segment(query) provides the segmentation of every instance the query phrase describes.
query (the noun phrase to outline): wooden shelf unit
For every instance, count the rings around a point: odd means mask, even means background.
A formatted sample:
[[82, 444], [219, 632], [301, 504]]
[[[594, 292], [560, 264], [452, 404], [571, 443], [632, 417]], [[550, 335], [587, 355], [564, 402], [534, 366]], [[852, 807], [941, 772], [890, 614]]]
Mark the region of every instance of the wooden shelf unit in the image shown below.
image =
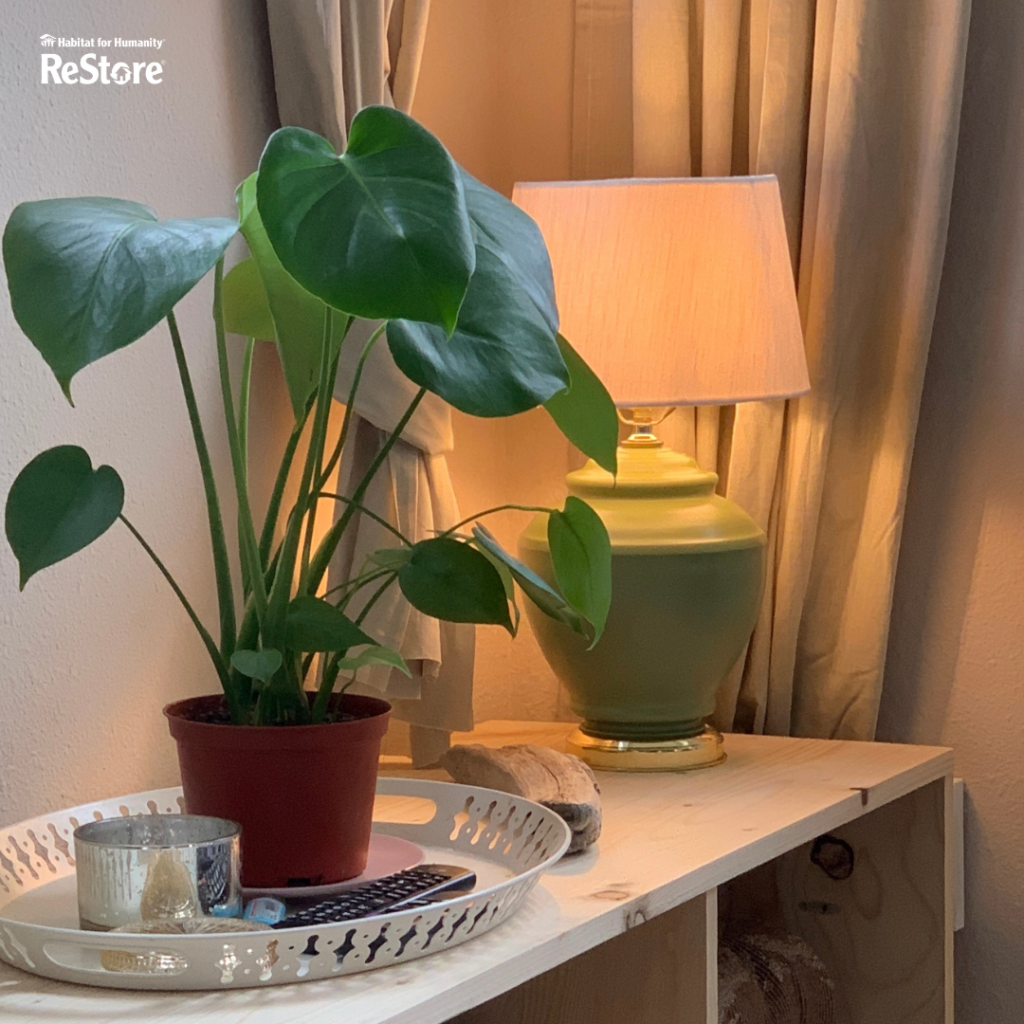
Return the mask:
[[[725, 928], [740, 914], [768, 916], [806, 939], [824, 961], [835, 981], [838, 1001], [848, 1024], [951, 1024], [953, 904], [952, 754], [946, 748], [729, 735], [725, 764], [693, 773], [645, 775], [600, 774], [605, 830], [595, 849], [564, 861], [545, 877], [520, 912], [497, 930], [457, 949], [410, 963], [332, 981], [223, 993], [132, 993], [61, 985], [0, 965], [0, 1019], [7, 1024], [104, 1024], [111, 1020], [182, 1024], [442, 1024], [666, 1024], [717, 1023], [717, 954], [721, 903]], [[535, 742], [562, 747], [570, 727], [564, 724], [490, 722], [455, 740], [486, 743]], [[855, 869], [847, 880], [832, 879], [810, 860], [811, 843], [826, 832], [847, 842], [854, 851]], [[444, 778], [443, 773], [422, 773], [390, 763], [386, 773]]]

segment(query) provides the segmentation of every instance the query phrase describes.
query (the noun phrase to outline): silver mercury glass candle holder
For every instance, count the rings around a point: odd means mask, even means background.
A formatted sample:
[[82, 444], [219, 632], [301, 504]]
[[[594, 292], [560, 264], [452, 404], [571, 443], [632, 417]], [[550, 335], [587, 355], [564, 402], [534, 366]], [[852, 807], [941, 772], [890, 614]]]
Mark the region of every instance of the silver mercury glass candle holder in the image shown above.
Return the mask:
[[236, 917], [242, 912], [240, 873], [240, 825], [227, 819], [177, 814], [158, 814], [109, 819], [82, 824], [74, 833], [80, 925], [82, 929], [103, 931], [138, 922], [171, 921], [204, 917]]

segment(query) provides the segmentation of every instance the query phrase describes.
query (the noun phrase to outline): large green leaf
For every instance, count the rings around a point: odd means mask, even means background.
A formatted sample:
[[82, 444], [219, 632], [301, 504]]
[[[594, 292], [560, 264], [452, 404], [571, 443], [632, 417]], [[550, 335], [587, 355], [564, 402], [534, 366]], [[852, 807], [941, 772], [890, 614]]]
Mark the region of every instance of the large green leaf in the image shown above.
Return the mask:
[[293, 598], [288, 607], [286, 618], [286, 633], [287, 645], [290, 650], [304, 653], [309, 652], [346, 651], [351, 647], [376, 643], [335, 606], [324, 600], [308, 595]]
[[612, 585], [610, 540], [603, 522], [589, 505], [574, 496], [568, 496], [563, 511], [551, 513], [548, 520], [548, 539], [556, 582], [570, 604], [592, 624], [594, 631], [591, 647], [600, 639], [610, 609]]
[[233, 653], [230, 660], [231, 666], [244, 676], [264, 682], [269, 683], [283, 663], [282, 653], [272, 647], [259, 650], [253, 650], [249, 649], [237, 650]]
[[410, 319], [389, 321], [386, 335], [393, 358], [405, 375], [461, 410], [474, 415], [495, 417], [516, 414], [544, 403], [567, 386], [570, 377], [556, 341], [558, 321], [550, 262], [539, 228], [529, 216], [505, 198], [462, 171], [465, 193], [476, 249], [476, 266], [451, 339], [439, 327]]
[[526, 595], [545, 615], [569, 625], [575, 632], [592, 639], [594, 631], [580, 613], [569, 605], [568, 601], [530, 568], [503, 549], [491, 533], [478, 523], [473, 529], [473, 535], [480, 546], [503, 564]]
[[251, 256], [237, 263], [225, 276], [222, 283], [222, 295], [224, 326], [227, 332], [270, 342], [276, 341], [275, 327], [264, 287], [255, 262]]
[[437, 537], [414, 544], [410, 559], [398, 570], [399, 584], [404, 595], [412, 605], [425, 614], [447, 621], [502, 625], [511, 632], [512, 627], [504, 585], [498, 572], [486, 557], [469, 545], [447, 537]]
[[[248, 335], [276, 342], [286, 383], [296, 419], [304, 414], [308, 400], [317, 387], [325, 316], [325, 304], [301, 286], [283, 267], [269, 240], [257, 206], [257, 176], [254, 172], [236, 190], [241, 230], [248, 244], [256, 277], [247, 269], [241, 271], [242, 276], [231, 283], [231, 277], [247, 264], [246, 260], [234, 268], [224, 281], [225, 326], [230, 332], [246, 334], [239, 327], [258, 326], [260, 331]], [[252, 315], [244, 317], [243, 308], [247, 303], [252, 305]], [[336, 335], [333, 343], [340, 344], [340, 335]]]
[[570, 380], [569, 388], [552, 396], [545, 404], [545, 408], [568, 440], [603, 468], [614, 475], [617, 471], [618, 419], [615, 406], [608, 391], [597, 376], [560, 333], [557, 340], [563, 358], [569, 370]]
[[238, 229], [234, 221], [220, 218], [158, 222], [153, 212], [141, 204], [108, 198], [77, 198], [22, 203], [11, 213], [3, 237], [3, 256], [14, 315], [22, 329], [43, 356], [70, 400], [70, 381], [80, 369], [140, 338], [171, 311], [175, 304], [212, 268]]
[[285, 127], [272, 134], [261, 159], [257, 183], [258, 208], [275, 251], [288, 272], [308, 290], [339, 310], [370, 319], [408, 318], [436, 324], [452, 333], [475, 261], [461, 178], [453, 160], [438, 140], [409, 116], [389, 108], [372, 105], [360, 111], [352, 121], [346, 152], [337, 156], [327, 139], [301, 128]]
[[57, 446], [37, 455], [17, 476], [8, 494], [5, 517], [6, 535], [20, 566], [20, 585], [21, 589], [35, 573], [80, 551], [102, 535], [117, 519], [122, 509], [124, 496], [123, 484], [115, 469], [105, 465], [93, 469], [89, 455], [78, 446]]

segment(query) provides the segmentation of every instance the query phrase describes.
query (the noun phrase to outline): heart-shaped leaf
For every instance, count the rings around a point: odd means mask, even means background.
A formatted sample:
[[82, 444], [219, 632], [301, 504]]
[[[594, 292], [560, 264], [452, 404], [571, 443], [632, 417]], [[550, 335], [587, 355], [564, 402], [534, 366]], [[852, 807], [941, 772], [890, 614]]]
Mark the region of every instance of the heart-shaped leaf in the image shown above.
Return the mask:
[[592, 624], [594, 631], [591, 648], [597, 643], [603, 631], [611, 603], [612, 583], [610, 542], [606, 528], [596, 512], [585, 502], [573, 496], [568, 496], [563, 511], [549, 514], [547, 533], [553, 567], [557, 584], [569, 603]]
[[403, 658], [397, 651], [385, 646], [373, 646], [366, 649], [356, 656], [340, 658], [338, 662], [339, 671], [348, 671], [352, 672], [371, 664], [385, 664], [397, 669], [407, 676], [411, 676], [411, 671]]
[[219, 218], [159, 222], [151, 209], [136, 203], [106, 198], [52, 199], [18, 205], [9, 217], [3, 238], [3, 255], [14, 317], [53, 371], [69, 400], [71, 379], [80, 369], [140, 338], [169, 313], [177, 302], [212, 268], [238, 229], [235, 221]]
[[438, 140], [409, 116], [387, 107], [373, 106], [360, 110], [351, 123], [346, 153], [337, 156], [327, 139], [301, 128], [285, 127], [272, 134], [261, 159], [257, 182], [258, 208], [270, 240], [285, 269], [307, 290], [341, 311], [369, 319], [407, 318], [436, 324], [451, 334], [474, 266], [475, 253], [465, 206], [462, 182], [455, 163]]
[[[325, 304], [305, 289], [284, 269], [268, 238], [257, 207], [257, 176], [254, 172], [235, 190], [241, 230], [247, 242], [262, 294], [262, 300], [251, 277], [240, 279], [236, 293], [228, 294], [229, 279], [247, 262], [240, 263], [224, 280], [225, 327], [235, 333], [246, 333], [236, 328], [246, 323], [236, 312], [242, 303], [251, 302], [254, 311], [259, 307], [260, 331], [253, 336], [276, 342], [286, 383], [296, 419], [303, 415], [309, 398], [317, 387], [325, 317]], [[230, 301], [235, 326], [229, 326], [228, 315]], [[335, 345], [340, 344], [339, 333], [333, 340]], [[251, 275], [251, 271], [244, 270], [243, 275]], [[249, 285], [243, 293], [242, 285]]]
[[286, 618], [286, 636], [288, 649], [298, 652], [323, 652], [346, 651], [351, 647], [363, 645], [376, 645], [375, 641], [360, 629], [340, 610], [325, 600], [304, 594], [292, 600], [288, 606]]
[[517, 599], [514, 578], [507, 564], [500, 558], [496, 556], [483, 544], [478, 539], [475, 543], [476, 548], [484, 555], [497, 571], [502, 581], [506, 597], [511, 607], [512, 628], [511, 632], [513, 637], [517, 636], [521, 618], [521, 614]]
[[437, 394], [462, 411], [479, 416], [507, 416], [533, 408], [566, 389], [570, 377], [556, 340], [558, 321], [551, 267], [545, 244], [535, 221], [507, 199], [462, 171], [462, 176], [476, 250], [476, 267], [468, 287], [455, 330], [450, 339], [437, 326], [407, 319], [390, 321], [386, 329], [389, 347], [397, 365], [408, 378]]
[[544, 580], [527, 566], [504, 550], [490, 532], [478, 523], [472, 531], [478, 544], [502, 563], [530, 600], [546, 615], [569, 626], [575, 631], [590, 640], [595, 631], [579, 612], [570, 606], [568, 602]]
[[7, 498], [5, 518], [6, 535], [19, 564], [21, 590], [35, 573], [80, 551], [102, 535], [117, 519], [123, 506], [124, 490], [122, 480], [114, 469], [105, 465], [93, 469], [89, 455], [78, 446], [58, 446], [41, 453], [25, 466], [14, 481]]
[[417, 543], [413, 548], [411, 557], [398, 571], [399, 584], [404, 595], [411, 604], [425, 614], [446, 621], [501, 625], [511, 632], [512, 627], [504, 585], [498, 572], [486, 557], [469, 545], [446, 537], [438, 537]]
[[615, 406], [608, 391], [597, 376], [560, 333], [557, 341], [570, 375], [570, 388], [552, 396], [545, 404], [545, 408], [566, 438], [582, 452], [613, 475], [617, 473], [618, 418]]
[[283, 664], [283, 658], [281, 652], [272, 648], [267, 648], [260, 650], [238, 650], [233, 653], [230, 660], [232, 667], [245, 676], [268, 684]]

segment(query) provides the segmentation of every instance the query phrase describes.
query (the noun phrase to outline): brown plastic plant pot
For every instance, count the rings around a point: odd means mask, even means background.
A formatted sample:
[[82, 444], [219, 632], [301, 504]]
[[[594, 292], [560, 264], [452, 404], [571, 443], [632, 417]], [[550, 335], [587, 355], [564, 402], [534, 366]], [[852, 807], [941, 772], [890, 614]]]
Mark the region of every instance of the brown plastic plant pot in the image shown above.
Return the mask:
[[187, 813], [215, 816], [235, 821], [242, 826], [242, 882], [245, 887], [277, 887], [330, 884], [358, 876], [366, 867], [381, 740], [387, 728], [390, 704], [367, 696], [343, 695], [340, 709], [352, 719], [335, 723], [300, 726], [243, 726], [205, 722], [224, 706], [222, 695], [193, 698], [170, 704], [164, 710], [172, 736], [176, 741]]

